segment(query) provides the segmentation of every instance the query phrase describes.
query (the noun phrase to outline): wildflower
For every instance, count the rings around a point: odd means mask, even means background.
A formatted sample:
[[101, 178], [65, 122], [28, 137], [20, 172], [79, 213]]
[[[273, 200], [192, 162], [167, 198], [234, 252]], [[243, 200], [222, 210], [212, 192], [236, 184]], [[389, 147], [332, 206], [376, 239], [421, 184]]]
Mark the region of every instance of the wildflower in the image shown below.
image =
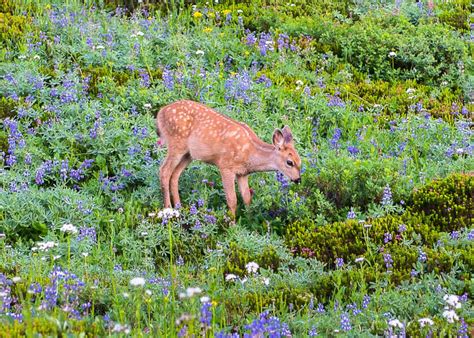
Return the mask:
[[61, 231], [65, 233], [76, 234], [78, 233], [78, 228], [73, 225], [69, 223], [65, 224], [60, 228], [60, 232]]
[[369, 303], [370, 303], [371, 297], [367, 295], [364, 295], [362, 304], [362, 308], [364, 308], [364, 309], [368, 307]]
[[398, 228], [398, 232], [401, 233], [407, 230], [407, 228], [405, 224], [401, 224]]
[[227, 274], [225, 277], [225, 281], [233, 281], [237, 279], [238, 277], [236, 275], [232, 274]]
[[262, 279], [262, 283], [266, 286], [268, 286], [270, 283], [270, 279], [266, 277], [263, 277]]
[[166, 220], [172, 218], [178, 218], [180, 214], [179, 211], [172, 208], [166, 208], [158, 212], [158, 218]]
[[454, 322], [459, 320], [459, 318], [455, 311], [453, 310], [445, 310], [442, 314], [442, 315], [448, 322], [449, 323], [454, 323]]
[[456, 295], [445, 295], [443, 298], [448, 305], [454, 308], [461, 308], [461, 304], [459, 301], [459, 297]]
[[397, 327], [401, 329], [405, 328], [404, 327], [403, 323], [402, 323], [397, 319], [393, 319], [388, 322], [388, 325], [393, 327]]
[[130, 280], [130, 285], [134, 287], [140, 287], [144, 286], [145, 282], [145, 279], [141, 277], [136, 277]]
[[259, 268], [259, 265], [257, 263], [253, 262], [248, 262], [250, 263], [247, 263], [245, 267], [246, 267], [248, 273], [256, 273]]
[[393, 204], [392, 197], [392, 193], [389, 185], [387, 184], [384, 189], [383, 194], [383, 195], [381, 203], [384, 207], [385, 206]]
[[355, 259], [355, 262], [358, 263], [363, 261], [366, 259], [363, 257], [359, 257]]
[[14, 283], [18, 283], [21, 282], [22, 278], [21, 280], [21, 277], [16, 276], [12, 278], [12, 280]]
[[144, 109], [151, 109], [152, 105], [149, 103], [145, 103], [144, 105]]
[[343, 258], [336, 258], [336, 266], [340, 268], [341, 267], [343, 267], [344, 263], [344, 262]]
[[426, 262], [427, 258], [426, 253], [421, 250], [420, 249], [419, 254], [418, 261], [422, 263], [425, 262]]
[[385, 264], [387, 269], [391, 268], [393, 265], [392, 266], [393, 260], [390, 254], [388, 253], [383, 255], [384, 261]]
[[434, 321], [432, 319], [428, 318], [420, 318], [422, 319], [418, 319], [418, 321], [421, 327], [423, 327], [427, 325], [430, 326], [434, 325]]
[[201, 56], [205, 54], [204, 51], [200, 50], [198, 50], [194, 53], [197, 55], [201, 55]]
[[186, 290], [186, 296], [189, 298], [193, 297], [193, 296], [201, 293], [202, 292], [201, 288], [197, 287], [188, 287]]
[[461, 338], [467, 338], [469, 337], [467, 333], [468, 333], [468, 326], [463, 317], [462, 319], [461, 317], [460, 322], [460, 327], [458, 331], [458, 337]]
[[350, 316], [346, 313], [342, 313], [340, 319], [341, 330], [346, 331], [346, 332], [351, 330], [352, 329], [349, 317]]
[[452, 231], [450, 235], [451, 239], [455, 240], [459, 239], [459, 232], [457, 231]]
[[354, 219], [356, 218], [356, 214], [353, 209], [352, 206], [351, 208], [347, 215], [347, 219]]
[[314, 327], [313, 325], [308, 333], [309, 338], [310, 337], [314, 337], [318, 335], [315, 325]]
[[322, 303], [318, 303], [317, 310], [315, 310], [319, 313], [325, 313], [325, 309], [323, 304]]
[[387, 233], [384, 234], [384, 243], [386, 244], [391, 241], [392, 241], [392, 234], [387, 232]]
[[207, 301], [203, 302], [200, 312], [201, 313], [200, 320], [201, 324], [202, 324], [207, 327], [210, 326], [212, 318], [212, 312], [210, 311], [212, 304], [208, 301], [210, 300], [208, 296], [207, 298], [209, 299]]
[[197, 11], [193, 13], [193, 17], [197, 19], [201, 18], [203, 15], [201, 12]]
[[391, 58], [393, 58], [397, 56], [398, 55], [394, 52], [393, 51], [389, 52], [388, 56]]

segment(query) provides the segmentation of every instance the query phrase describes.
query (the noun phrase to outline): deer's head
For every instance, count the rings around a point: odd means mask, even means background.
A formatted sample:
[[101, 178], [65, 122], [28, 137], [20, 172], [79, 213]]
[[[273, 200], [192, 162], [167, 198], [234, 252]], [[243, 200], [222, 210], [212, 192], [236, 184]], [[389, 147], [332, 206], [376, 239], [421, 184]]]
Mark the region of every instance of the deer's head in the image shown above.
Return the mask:
[[293, 137], [290, 129], [288, 126], [284, 126], [281, 130], [277, 128], [274, 132], [273, 137], [273, 145], [275, 146], [275, 150], [277, 154], [276, 159], [276, 168], [292, 181], [296, 183], [301, 183], [301, 160], [294, 146]]

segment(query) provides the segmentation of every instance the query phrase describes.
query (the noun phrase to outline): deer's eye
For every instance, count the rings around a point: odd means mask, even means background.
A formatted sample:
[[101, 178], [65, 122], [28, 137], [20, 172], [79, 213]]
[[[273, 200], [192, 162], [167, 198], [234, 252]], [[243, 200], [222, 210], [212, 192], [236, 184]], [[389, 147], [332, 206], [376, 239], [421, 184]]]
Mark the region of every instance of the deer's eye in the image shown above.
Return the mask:
[[291, 167], [295, 166], [294, 165], [293, 161], [289, 160], [287, 160], [287, 165]]

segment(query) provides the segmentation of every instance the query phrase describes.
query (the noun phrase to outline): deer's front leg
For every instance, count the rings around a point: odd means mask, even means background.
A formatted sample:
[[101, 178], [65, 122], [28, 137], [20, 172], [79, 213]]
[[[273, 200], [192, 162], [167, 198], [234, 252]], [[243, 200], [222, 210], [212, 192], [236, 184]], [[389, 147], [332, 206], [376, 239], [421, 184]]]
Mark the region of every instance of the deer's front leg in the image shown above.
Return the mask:
[[227, 170], [221, 170], [221, 175], [224, 189], [226, 197], [227, 204], [233, 216], [235, 217], [237, 205], [237, 201], [235, 189], [235, 179], [236, 175], [232, 172]]
[[240, 176], [237, 176], [237, 181], [242, 198], [245, 205], [250, 205], [251, 201], [251, 195], [248, 183], [248, 175], [244, 175]]

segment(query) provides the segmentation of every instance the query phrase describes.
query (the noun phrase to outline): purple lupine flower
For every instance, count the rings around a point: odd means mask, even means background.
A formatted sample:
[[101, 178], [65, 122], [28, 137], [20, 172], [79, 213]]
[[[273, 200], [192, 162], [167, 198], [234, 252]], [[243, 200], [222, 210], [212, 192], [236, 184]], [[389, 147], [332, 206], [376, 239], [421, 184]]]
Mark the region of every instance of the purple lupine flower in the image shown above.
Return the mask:
[[200, 321], [203, 326], [208, 327], [211, 325], [212, 315], [211, 308], [211, 304], [209, 301], [205, 301], [202, 305], [201, 307], [200, 314]]
[[264, 32], [260, 34], [259, 45], [259, 49], [262, 56], [266, 56], [267, 52], [270, 51], [274, 51], [274, 42], [271, 33], [266, 33]]
[[162, 80], [163, 78], [163, 83], [166, 89], [171, 90], [173, 90], [174, 86], [174, 77], [172, 72], [168, 66], [167, 66], [163, 69]]
[[472, 229], [468, 232], [467, 237], [467, 239], [471, 241], [472, 240], [474, 240], [474, 229]]
[[316, 312], [321, 313], [325, 313], [325, 309], [323, 304], [322, 303], [318, 303], [318, 304]]
[[458, 338], [467, 338], [469, 337], [468, 332], [468, 325], [465, 321], [464, 318], [460, 318], [460, 327], [458, 331]]
[[211, 224], [215, 224], [217, 220], [215, 216], [213, 215], [204, 215], [204, 218], [206, 222], [207, 223]]
[[60, 176], [62, 180], [66, 180], [68, 176], [69, 169], [69, 165], [67, 160], [63, 160], [62, 162], [61, 160]]
[[419, 252], [418, 261], [422, 263], [426, 262], [427, 260], [427, 256], [425, 252], [423, 252], [420, 248]]
[[362, 308], [366, 309], [368, 306], [370, 302], [371, 298], [370, 296], [366, 295], [364, 295], [362, 304]]
[[389, 185], [387, 184], [384, 189], [381, 204], [384, 206], [391, 205], [393, 204], [392, 197], [392, 193]]
[[412, 278], [413, 277], [415, 277], [420, 273], [414, 269], [412, 269], [410, 274]]
[[192, 204], [190, 208], [190, 213], [191, 215], [195, 215], [199, 212], [198, 211], [195, 204]]
[[269, 88], [272, 84], [272, 81], [264, 74], [263, 74], [254, 82], [259, 83], [264, 83], [265, 87]]
[[393, 238], [391, 233], [388, 232], [384, 234], [384, 243], [386, 244], [391, 241], [392, 241], [392, 237]]
[[276, 176], [277, 181], [280, 183], [280, 188], [283, 192], [284, 191], [289, 187], [289, 182], [288, 180], [281, 172], [277, 171]]
[[356, 219], [357, 216], [352, 207], [351, 208], [347, 215], [347, 219]]
[[338, 107], [343, 108], [347, 105], [346, 104], [339, 96], [339, 94], [341, 93], [337, 92], [333, 95], [328, 95], [329, 100], [327, 104], [328, 107]]
[[141, 85], [144, 87], [149, 87], [151, 83], [150, 81], [150, 77], [148, 73], [149, 72], [144, 69], [140, 69], [139, 72], [139, 74], [141, 78]]
[[247, 34], [245, 38], [246, 42], [246, 45], [251, 46], [253, 46], [257, 41], [257, 39], [254, 33], [255, 32], [246, 31]]
[[316, 328], [317, 327], [313, 325], [309, 331], [308, 334], [309, 337], [314, 337], [318, 335]]
[[93, 242], [91, 243], [96, 243], [97, 235], [96, 236], [96, 231], [94, 227], [80, 227], [78, 237], [77, 235], [76, 240], [80, 242], [81, 241], [87, 240]]
[[359, 152], [359, 149], [357, 147], [353, 146], [348, 146], [347, 151], [348, 149], [348, 151], [352, 156], [356, 156]]
[[393, 264], [393, 260], [390, 254], [388, 252], [387, 254], [383, 254], [384, 262], [386, 266], [387, 269], [389, 269], [393, 267], [392, 262]]
[[289, 47], [289, 36], [285, 34], [279, 34], [277, 41], [278, 49], [280, 52], [285, 49]]
[[339, 148], [339, 141], [341, 137], [342, 132], [340, 128], [335, 128], [332, 138], [330, 141], [331, 146], [334, 150], [335, 149]]
[[344, 262], [343, 258], [336, 258], [336, 266], [339, 268], [344, 266]]
[[347, 332], [351, 330], [352, 328], [351, 323], [349, 317], [350, 316], [346, 313], [342, 313], [340, 318], [341, 318], [340, 322], [341, 328], [343, 331]]
[[402, 233], [407, 230], [407, 228], [405, 224], [401, 224], [398, 228], [398, 232], [401, 233]]
[[197, 202], [198, 209], [199, 208], [200, 208], [204, 206], [204, 200], [200, 198], [199, 198]]
[[459, 232], [457, 231], [452, 231], [450, 235], [451, 239], [455, 240], [459, 239]]

